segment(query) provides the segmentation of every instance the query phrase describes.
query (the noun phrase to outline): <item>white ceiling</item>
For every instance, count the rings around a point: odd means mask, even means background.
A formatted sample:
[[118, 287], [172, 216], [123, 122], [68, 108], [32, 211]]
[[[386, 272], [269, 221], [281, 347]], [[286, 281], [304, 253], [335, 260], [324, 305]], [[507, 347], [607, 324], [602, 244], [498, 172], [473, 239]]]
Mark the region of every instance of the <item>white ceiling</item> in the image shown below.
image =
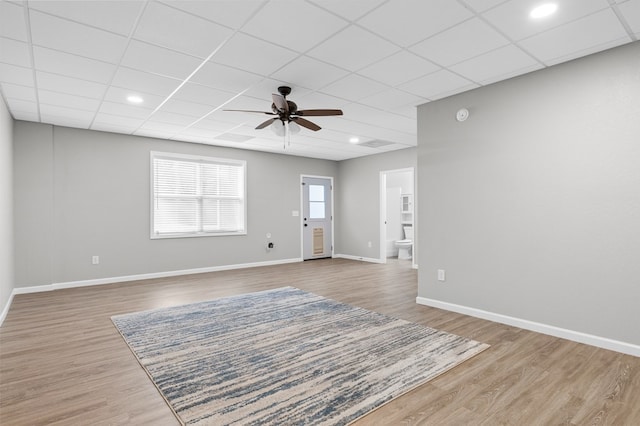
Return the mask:
[[[527, 14], [540, 0], [364, 0], [56, 1], [0, 1], [0, 86], [13, 118], [65, 126], [337, 160], [416, 146], [416, 105], [424, 103], [637, 40], [640, 34], [640, 0], [558, 0], [557, 14], [534, 22]], [[294, 88], [290, 97], [302, 109], [343, 108], [344, 117], [312, 117], [323, 129], [317, 132], [305, 129], [291, 138], [291, 145], [283, 149], [283, 140], [268, 129], [254, 130], [266, 117], [258, 114], [226, 112], [222, 109], [270, 110], [271, 96], [281, 84]], [[131, 105], [125, 97], [135, 93], [145, 98], [141, 105]], [[377, 147], [348, 143], [352, 136]]]

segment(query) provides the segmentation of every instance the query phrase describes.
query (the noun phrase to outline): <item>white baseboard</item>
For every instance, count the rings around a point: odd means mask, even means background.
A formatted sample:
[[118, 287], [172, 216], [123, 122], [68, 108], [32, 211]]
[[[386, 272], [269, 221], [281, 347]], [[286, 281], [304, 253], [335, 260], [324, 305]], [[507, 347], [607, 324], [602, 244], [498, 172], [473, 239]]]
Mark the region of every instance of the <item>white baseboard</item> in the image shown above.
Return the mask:
[[549, 335], [614, 351], [640, 357], [640, 346], [629, 343], [562, 328], [527, 320], [495, 313], [465, 306], [422, 297], [417, 297], [415, 301], [419, 304], [429, 306], [459, 313], [483, 319]]
[[336, 258], [340, 258], [352, 260], [361, 261], [380, 264], [385, 263], [379, 259], [373, 258], [363, 257], [350, 255], [342, 254], [336, 254], [332, 257]]
[[14, 288], [4, 309], [0, 317], [0, 326], [1, 326], [8, 312], [13, 299], [14, 295], [50, 291], [61, 289], [126, 282], [185, 275], [195, 274], [228, 270], [277, 265], [281, 264], [301, 262], [303, 258], [294, 258], [271, 261], [259, 262], [199, 268], [183, 270], [179, 270], [123, 276], [66, 282], [35, 286]]
[[14, 292], [12, 292], [9, 296], [9, 297], [5, 306], [0, 315], [0, 327], [7, 315], [9, 310], [14, 296]]

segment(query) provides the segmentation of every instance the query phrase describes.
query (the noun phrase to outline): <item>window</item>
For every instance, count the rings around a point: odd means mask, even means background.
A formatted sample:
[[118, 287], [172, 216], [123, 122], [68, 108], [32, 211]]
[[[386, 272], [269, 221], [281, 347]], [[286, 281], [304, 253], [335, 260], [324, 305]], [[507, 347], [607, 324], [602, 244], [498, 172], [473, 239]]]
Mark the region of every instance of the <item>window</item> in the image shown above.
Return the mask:
[[164, 238], [246, 234], [246, 214], [245, 189], [246, 161], [233, 160], [156, 152], [151, 152], [151, 238]]
[[324, 185], [315, 185], [311, 184], [309, 187], [309, 215], [310, 219], [325, 219], [325, 202]]

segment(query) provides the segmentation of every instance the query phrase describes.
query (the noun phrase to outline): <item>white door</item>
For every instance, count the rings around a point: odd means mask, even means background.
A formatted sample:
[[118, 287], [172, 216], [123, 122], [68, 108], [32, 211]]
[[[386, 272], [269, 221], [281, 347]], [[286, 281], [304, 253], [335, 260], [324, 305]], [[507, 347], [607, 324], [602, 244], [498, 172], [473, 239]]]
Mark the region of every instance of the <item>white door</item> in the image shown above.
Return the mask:
[[332, 186], [330, 178], [308, 177], [302, 177], [303, 199], [303, 218], [302, 222], [303, 230], [303, 260], [332, 257]]

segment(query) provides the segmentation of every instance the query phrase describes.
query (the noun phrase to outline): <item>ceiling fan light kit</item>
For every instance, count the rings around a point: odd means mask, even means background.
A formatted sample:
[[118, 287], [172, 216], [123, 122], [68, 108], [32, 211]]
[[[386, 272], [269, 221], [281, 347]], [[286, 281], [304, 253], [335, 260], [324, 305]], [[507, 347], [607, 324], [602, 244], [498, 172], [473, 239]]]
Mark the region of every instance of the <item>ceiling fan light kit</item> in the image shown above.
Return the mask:
[[313, 131], [317, 131], [322, 128], [311, 121], [307, 120], [302, 116], [335, 116], [344, 115], [341, 109], [317, 109], [299, 110], [296, 103], [285, 98], [292, 92], [290, 86], [280, 86], [278, 89], [278, 94], [272, 94], [272, 99], [271, 112], [265, 111], [237, 110], [223, 110], [229, 111], [257, 113], [275, 116], [263, 122], [256, 127], [257, 130], [271, 126], [272, 130], [279, 136], [284, 136], [299, 133], [301, 126]]

